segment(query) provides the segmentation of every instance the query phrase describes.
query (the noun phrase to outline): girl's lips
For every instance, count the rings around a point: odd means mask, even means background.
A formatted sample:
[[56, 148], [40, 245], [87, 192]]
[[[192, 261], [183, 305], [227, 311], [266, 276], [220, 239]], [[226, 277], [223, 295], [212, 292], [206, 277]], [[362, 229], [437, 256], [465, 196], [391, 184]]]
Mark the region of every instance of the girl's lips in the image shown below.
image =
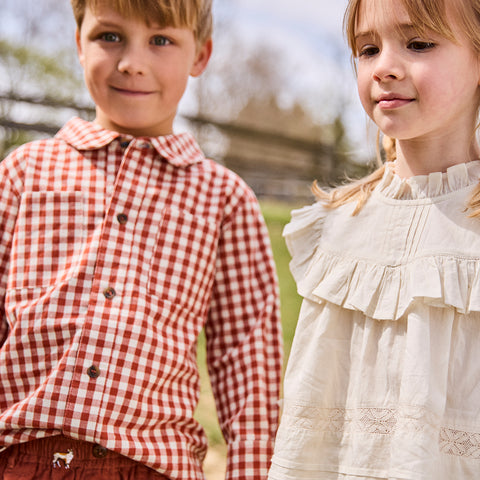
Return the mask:
[[406, 105], [414, 101], [414, 99], [401, 96], [402, 95], [388, 94], [389, 95], [384, 95], [377, 98], [376, 102], [381, 109], [395, 109]]

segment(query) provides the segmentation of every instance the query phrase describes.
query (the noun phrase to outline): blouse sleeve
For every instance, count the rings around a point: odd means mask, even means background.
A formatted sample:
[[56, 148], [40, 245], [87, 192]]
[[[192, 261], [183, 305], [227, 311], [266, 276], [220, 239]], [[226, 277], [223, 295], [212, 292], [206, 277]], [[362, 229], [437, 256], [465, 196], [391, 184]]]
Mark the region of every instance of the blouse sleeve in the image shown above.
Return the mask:
[[292, 257], [290, 264], [290, 268], [293, 276], [297, 284], [305, 277], [319, 244], [323, 229], [326, 213], [325, 208], [319, 201], [315, 204], [301, 208], [292, 212], [292, 218], [290, 223], [286, 225], [283, 234], [289, 251]]

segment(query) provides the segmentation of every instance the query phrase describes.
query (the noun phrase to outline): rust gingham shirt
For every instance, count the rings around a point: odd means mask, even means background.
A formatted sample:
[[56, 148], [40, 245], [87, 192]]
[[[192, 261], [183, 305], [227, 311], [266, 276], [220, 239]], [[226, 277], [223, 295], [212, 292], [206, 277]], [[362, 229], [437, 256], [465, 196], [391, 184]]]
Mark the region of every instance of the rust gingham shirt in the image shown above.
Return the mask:
[[266, 229], [253, 194], [235, 174], [204, 157], [190, 134], [145, 139], [126, 137], [77, 118], [70, 121], [53, 139], [37, 141], [21, 147], [0, 163], [0, 447], [60, 433], [100, 444], [154, 468], [173, 479], [204, 479], [200, 466], [206, 450], [205, 434], [192, 417], [199, 396], [199, 377], [196, 362], [197, 337], [204, 326], [207, 338], [207, 359], [220, 422], [229, 447], [227, 478], [243, 480], [266, 478], [276, 426], [282, 354], [276, 279]]

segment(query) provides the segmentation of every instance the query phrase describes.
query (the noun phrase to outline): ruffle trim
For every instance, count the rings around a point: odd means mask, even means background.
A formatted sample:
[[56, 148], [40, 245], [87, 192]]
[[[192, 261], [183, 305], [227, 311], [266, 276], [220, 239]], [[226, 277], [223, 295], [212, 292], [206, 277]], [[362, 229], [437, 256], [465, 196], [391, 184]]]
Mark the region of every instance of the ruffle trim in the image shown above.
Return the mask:
[[298, 284], [306, 274], [312, 259], [315, 249], [319, 244], [327, 211], [321, 203], [317, 203], [292, 211], [292, 218], [290, 223], [285, 226], [283, 233], [286, 243], [288, 249], [292, 258], [290, 265], [290, 269], [295, 280]]
[[480, 262], [475, 259], [435, 256], [416, 259], [407, 264], [396, 266], [380, 265], [361, 260], [351, 259], [324, 252], [318, 252], [304, 278], [298, 280], [298, 293], [304, 297], [319, 303], [326, 301], [350, 310], [360, 311], [370, 318], [381, 320], [397, 320], [403, 316], [414, 301], [421, 299], [428, 305], [442, 307], [453, 307], [460, 313], [467, 313], [480, 310]]
[[439, 197], [470, 186], [479, 182], [480, 178], [480, 161], [476, 160], [466, 163], [458, 164], [448, 168], [446, 172], [434, 172], [427, 175], [422, 175], [404, 179], [395, 174], [395, 165], [393, 161], [386, 164], [385, 172], [375, 191], [387, 197], [394, 199], [410, 200]]
[[480, 312], [480, 259], [449, 255], [434, 255], [416, 258], [404, 264], [388, 265], [341, 255], [331, 252], [318, 250], [327, 211], [319, 202], [315, 204], [292, 212], [292, 222], [285, 227], [284, 236], [292, 258], [290, 268], [297, 285], [298, 293], [305, 298], [318, 303], [328, 302], [350, 310], [360, 311], [369, 317], [379, 320], [397, 320], [405, 314], [414, 301], [421, 300], [431, 306], [446, 307], [453, 307], [460, 313]]

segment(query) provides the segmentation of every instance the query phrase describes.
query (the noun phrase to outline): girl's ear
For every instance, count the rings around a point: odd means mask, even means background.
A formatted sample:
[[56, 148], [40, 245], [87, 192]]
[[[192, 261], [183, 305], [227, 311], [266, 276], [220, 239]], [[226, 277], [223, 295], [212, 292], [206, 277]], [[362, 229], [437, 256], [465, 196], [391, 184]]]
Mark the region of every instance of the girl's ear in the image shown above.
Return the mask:
[[212, 38], [209, 38], [197, 51], [195, 60], [191, 69], [190, 74], [193, 77], [197, 77], [201, 75], [207, 66], [210, 59], [212, 53], [213, 45]]
[[478, 83], [480, 86], [480, 53], [477, 53], [476, 56], [476, 67], [478, 79]]
[[82, 48], [81, 43], [80, 32], [78, 28], [77, 28], [75, 33], [75, 37], [77, 49], [77, 52], [80, 63], [83, 68], [84, 65], [84, 57]]

